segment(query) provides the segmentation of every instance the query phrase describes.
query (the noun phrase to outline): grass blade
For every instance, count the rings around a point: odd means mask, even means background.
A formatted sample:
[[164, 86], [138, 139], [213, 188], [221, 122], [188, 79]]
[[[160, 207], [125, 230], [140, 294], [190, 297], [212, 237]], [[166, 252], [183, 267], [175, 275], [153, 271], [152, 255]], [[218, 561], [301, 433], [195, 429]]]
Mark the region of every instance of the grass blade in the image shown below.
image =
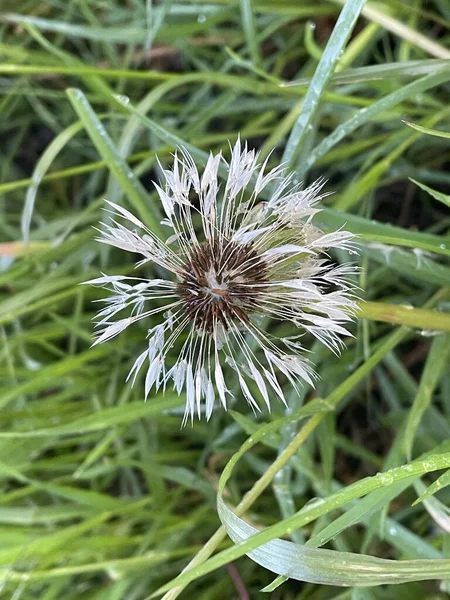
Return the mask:
[[153, 231], [157, 232], [161, 230], [158, 208], [152, 206], [149, 201], [147, 193], [132, 170], [124, 159], [119, 154], [105, 128], [93, 110], [88, 100], [81, 90], [75, 89], [68, 89], [67, 94], [75, 110], [96, 148], [112, 173], [120, 184], [130, 203], [141, 218]]
[[[307, 146], [307, 140], [324, 91], [332, 75], [334, 69], [364, 5], [366, 0], [348, 0], [341, 12], [309, 86], [303, 102], [302, 109], [289, 137], [282, 159], [292, 170], [297, 163], [301, 153], [303, 145]], [[301, 173], [298, 179], [302, 179]]]

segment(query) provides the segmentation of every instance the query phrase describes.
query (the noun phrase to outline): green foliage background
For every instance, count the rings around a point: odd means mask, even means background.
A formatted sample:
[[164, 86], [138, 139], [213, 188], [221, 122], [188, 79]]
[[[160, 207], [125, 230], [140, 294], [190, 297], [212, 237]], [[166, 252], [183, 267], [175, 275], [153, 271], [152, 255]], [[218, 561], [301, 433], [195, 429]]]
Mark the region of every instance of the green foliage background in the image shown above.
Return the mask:
[[[2, 0], [0, 20], [0, 408], [0, 598], [28, 599], [141, 600], [150, 597], [208, 599], [263, 598], [302, 600], [445, 599], [450, 588], [450, 518], [449, 509], [450, 458], [449, 167], [450, 1], [442, 0], [364, 2], [360, 0], [198, 0], [192, 1]], [[144, 401], [142, 380], [132, 388], [124, 379], [143, 346], [148, 325], [133, 327], [107, 344], [92, 348], [92, 316], [102, 291], [78, 284], [101, 273], [133, 274], [133, 257], [93, 242], [105, 197], [133, 210], [155, 230], [159, 230], [160, 208], [150, 181], [159, 178], [155, 155], [165, 164], [177, 145], [189, 148], [200, 165], [211, 149], [229, 155], [229, 145], [239, 134], [266, 157], [274, 147], [269, 165], [286, 160], [299, 182], [326, 177], [328, 195], [316, 220], [326, 230], [343, 226], [359, 235], [362, 308], [342, 357], [311, 344], [311, 358], [321, 376], [317, 389], [289, 395], [289, 411], [274, 401], [272, 413], [253, 415], [240, 397], [229, 412], [217, 409], [211, 420], [180, 429], [184, 400], [169, 391]], [[279, 579], [244, 554], [282, 536], [296, 543], [292, 556], [302, 552], [297, 579], [305, 579], [305, 563], [322, 584]], [[220, 498], [264, 533], [233, 546], [218, 518], [217, 491], [221, 518], [229, 528], [233, 519]], [[290, 323], [267, 324], [278, 336], [290, 332]], [[268, 566], [276, 571], [277, 553], [268, 553]], [[387, 566], [363, 554], [395, 560]], [[320, 554], [322, 545], [335, 554]], [[363, 577], [363, 561], [371, 573]]]

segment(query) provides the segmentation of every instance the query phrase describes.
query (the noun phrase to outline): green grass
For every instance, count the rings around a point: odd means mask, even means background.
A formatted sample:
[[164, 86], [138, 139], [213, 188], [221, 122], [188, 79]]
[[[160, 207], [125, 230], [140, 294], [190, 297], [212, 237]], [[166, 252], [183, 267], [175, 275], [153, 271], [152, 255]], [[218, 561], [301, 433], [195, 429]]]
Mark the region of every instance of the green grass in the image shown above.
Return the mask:
[[[450, 252], [449, 173], [450, 0], [377, 1], [309, 0], [114, 1], [90, 0], [41, 2], [4, 0], [0, 17], [0, 408], [0, 598], [29, 599], [142, 600], [151, 597], [215, 600], [264, 598], [306, 600], [444, 599], [450, 586], [450, 384]], [[103, 198], [125, 205], [157, 232], [162, 216], [150, 181], [158, 178], [157, 155], [164, 165], [177, 145], [188, 148], [200, 165], [211, 150], [229, 154], [229, 145], [239, 134], [269, 159], [270, 166], [286, 160], [298, 181], [312, 182], [322, 175], [330, 192], [315, 220], [327, 231], [344, 226], [359, 235], [361, 310], [341, 358], [310, 342], [311, 358], [321, 377], [316, 389], [289, 394], [289, 410], [274, 400], [272, 412], [253, 415], [241, 397], [227, 413], [218, 408], [209, 423], [198, 422], [181, 429], [184, 400], [170, 391], [143, 400], [143, 381], [131, 388], [124, 379], [144, 345], [147, 327], [134, 326], [109, 343], [92, 348], [92, 321], [100, 290], [78, 284], [101, 274], [133, 274], [132, 257], [94, 242], [94, 228], [102, 216]], [[290, 333], [289, 322], [277, 325], [280, 336]]]

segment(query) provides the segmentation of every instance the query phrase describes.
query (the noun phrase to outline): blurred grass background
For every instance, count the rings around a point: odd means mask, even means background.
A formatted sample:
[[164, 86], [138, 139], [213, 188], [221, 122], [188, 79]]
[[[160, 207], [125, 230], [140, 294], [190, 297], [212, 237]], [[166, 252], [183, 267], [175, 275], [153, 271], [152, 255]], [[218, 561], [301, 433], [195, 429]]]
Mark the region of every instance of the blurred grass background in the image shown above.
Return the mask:
[[[166, 598], [225, 599], [265, 598], [307, 600], [438, 599], [448, 597], [449, 582], [426, 581], [426, 566], [418, 567], [418, 582], [371, 588], [337, 588], [289, 580], [270, 592], [260, 592], [275, 576], [240, 553], [203, 576], [195, 571], [189, 586], [175, 588], [172, 581], [199, 551], [199, 566], [210, 552], [232, 546], [220, 527], [216, 504], [218, 480], [227, 462], [249, 435], [284, 415], [288, 418], [241, 457], [237, 476], [228, 481], [224, 498], [235, 506], [260, 477], [260, 490], [251, 492], [246, 506], [248, 522], [267, 527], [288, 518], [312, 499], [323, 498], [323, 515], [288, 534], [294, 542], [397, 559], [444, 559], [450, 557], [449, 479], [445, 471], [425, 503], [412, 504], [437, 475], [406, 481], [382, 480], [382, 493], [335, 508], [329, 495], [360, 481], [426, 454], [425, 472], [447, 467], [450, 431], [449, 313], [450, 252], [449, 163], [450, 2], [446, 0], [351, 2], [362, 14], [349, 15], [339, 39], [329, 42], [344, 1], [277, 0], [143, 1], [96, 0], [2, 1], [0, 23], [0, 426], [0, 598], [29, 599], [142, 600], [166, 584]], [[107, 251], [93, 240], [105, 197], [133, 209], [156, 230], [161, 216], [151, 182], [159, 177], [155, 154], [165, 164], [177, 145], [189, 146], [200, 164], [209, 150], [228, 152], [238, 133], [266, 157], [274, 147], [270, 166], [286, 159], [300, 182], [326, 177], [329, 192], [317, 221], [325, 230], [343, 226], [359, 234], [362, 308], [347, 349], [340, 358], [314, 345], [310, 356], [322, 378], [315, 391], [305, 388], [301, 397], [291, 395], [289, 412], [275, 402], [255, 418], [240, 398], [228, 413], [218, 409], [211, 420], [180, 429], [184, 400], [169, 392], [143, 403], [143, 386], [124, 384], [129, 369], [143, 347], [147, 327], [136, 326], [107, 344], [91, 349], [93, 312], [101, 291], [77, 284], [100, 274], [133, 274], [132, 256], [116, 250]], [[299, 422], [297, 410], [318, 398], [326, 398], [328, 409]], [[280, 336], [292, 331], [287, 323], [269, 326]]]

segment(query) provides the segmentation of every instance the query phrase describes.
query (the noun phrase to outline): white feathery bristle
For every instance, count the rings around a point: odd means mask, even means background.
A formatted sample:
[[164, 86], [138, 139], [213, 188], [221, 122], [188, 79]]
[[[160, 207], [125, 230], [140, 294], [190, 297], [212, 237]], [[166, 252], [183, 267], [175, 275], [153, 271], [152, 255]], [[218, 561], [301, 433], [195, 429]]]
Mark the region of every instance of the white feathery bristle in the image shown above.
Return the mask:
[[[128, 377], [134, 385], [140, 371], [145, 368], [144, 396], [165, 387], [171, 381], [176, 392], [186, 396], [184, 423], [196, 416], [210, 418], [217, 400], [226, 409], [230, 397], [240, 392], [255, 412], [263, 406], [270, 410], [271, 396], [287, 404], [279, 374], [296, 389], [301, 381], [313, 387], [317, 376], [305, 356], [305, 333], [314, 336], [333, 352], [339, 353], [343, 346], [342, 338], [350, 335], [347, 326], [356, 309], [354, 277], [359, 270], [351, 264], [337, 265], [329, 262], [328, 250], [338, 248], [353, 253], [356, 249], [354, 235], [341, 229], [323, 234], [313, 223], [318, 203], [323, 197], [323, 178], [306, 188], [293, 184], [293, 176], [286, 173], [283, 164], [266, 171], [271, 155], [260, 166], [257, 154], [238, 139], [232, 149], [229, 163], [220, 154], [210, 154], [201, 174], [188, 150], [182, 149], [174, 154], [172, 170], [161, 167], [163, 183], [154, 185], [166, 217], [160, 222], [171, 229], [164, 242], [138, 218], [120, 205], [107, 201], [114, 217], [99, 230], [98, 241], [144, 257], [138, 264], [153, 263], [168, 274], [167, 279], [151, 279], [104, 274], [85, 283], [105, 288], [111, 292], [96, 317], [99, 330], [95, 344], [108, 341], [137, 321], [160, 315], [159, 320], [148, 331], [147, 348], [135, 360]], [[290, 322], [293, 336], [278, 339], [270, 338], [260, 324], [263, 317]], [[229, 384], [225, 371], [227, 367], [232, 369], [237, 388]], [[220, 185], [219, 176], [226, 174], [225, 184]], [[262, 199], [260, 195], [270, 189], [269, 197]], [[170, 368], [166, 365], [169, 350], [171, 354]]]

